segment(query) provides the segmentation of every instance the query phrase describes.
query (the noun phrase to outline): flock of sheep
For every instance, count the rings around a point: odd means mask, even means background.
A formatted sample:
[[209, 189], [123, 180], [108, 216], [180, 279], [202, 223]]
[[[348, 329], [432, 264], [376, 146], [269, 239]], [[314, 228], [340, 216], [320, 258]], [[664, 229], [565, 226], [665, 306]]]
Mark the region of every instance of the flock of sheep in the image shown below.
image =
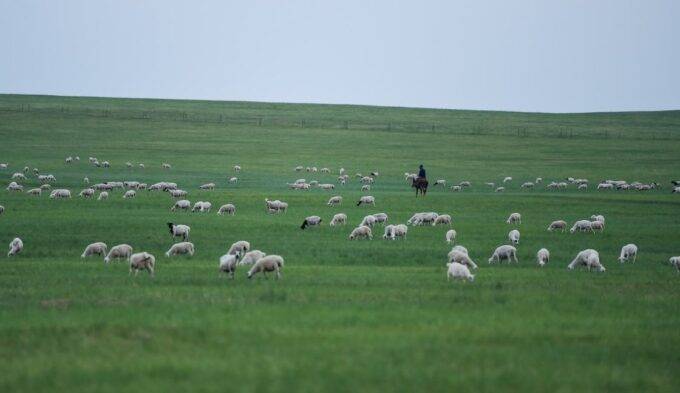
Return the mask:
[[[384, 213], [366, 215], [358, 226], [349, 233], [349, 240], [372, 239], [375, 226], [381, 223], [384, 227], [383, 239], [404, 239], [408, 232], [408, 226], [433, 225], [452, 225], [451, 215], [429, 212], [415, 213], [405, 224], [388, 224], [388, 215]], [[261, 272], [265, 274], [272, 271], [279, 279], [284, 262], [281, 256], [267, 254], [259, 250], [252, 250], [248, 241], [237, 241], [219, 260], [219, 271], [234, 277], [237, 266], [252, 265], [247, 274], [248, 279]], [[121, 258], [129, 261], [129, 274], [147, 271], [152, 277], [155, 272], [155, 256], [146, 251], [133, 253], [133, 248], [125, 243], [109, 248], [104, 242], [97, 242], [88, 245], [80, 257], [84, 258], [94, 255], [104, 257], [105, 264]], [[107, 182], [90, 185], [87, 177], [82, 180], [88, 186], [77, 195], [83, 198], [92, 198], [99, 190], [98, 200], [106, 200], [113, 189], [124, 189], [124, 199], [135, 198], [137, 190], [162, 191], [177, 199], [186, 197], [188, 193], [172, 182], [160, 182], [150, 185], [135, 181]], [[477, 264], [471, 259], [466, 248], [456, 244], [448, 254], [447, 277], [473, 281], [474, 276], [469, 269], [478, 269]], [[165, 255], [169, 257], [180, 255], [193, 255], [195, 251], [194, 244], [189, 242], [190, 226], [168, 222], [168, 229], [172, 238], [181, 237], [182, 241], [172, 245]], [[497, 247], [489, 259], [489, 264], [504, 261], [518, 263], [516, 247], [521, 239], [519, 229], [512, 229], [508, 234], [508, 244]], [[51, 184], [57, 182], [53, 174], [42, 174], [34, 167], [33, 173], [41, 185], [26, 192], [30, 195], [41, 195], [43, 190], [51, 190], [50, 199], [72, 198], [71, 190], [59, 188], [52, 190]], [[627, 182], [619, 180], [604, 180], [597, 185], [598, 190], [643, 190], [659, 189], [660, 185], [656, 183]], [[579, 252], [567, 268], [572, 269], [581, 265], [604, 273], [605, 268], [600, 262], [597, 250], [588, 249]], [[588, 220], [577, 220], [570, 229], [570, 233], [605, 231], [605, 218], [601, 215], [594, 215]], [[181, 210], [206, 213], [211, 211], [213, 205], [205, 200], [193, 203], [186, 199], [179, 199], [171, 206], [170, 211]], [[305, 190], [316, 188], [332, 191], [336, 185], [300, 179], [288, 184], [291, 189]], [[588, 188], [588, 180], [568, 178], [565, 182], [552, 182], [547, 185], [547, 189], [565, 189], [571, 184], [582, 190]], [[26, 180], [31, 168], [25, 167], [23, 171], [14, 173], [6, 190], [12, 192], [22, 192], [24, 187], [16, 181]], [[264, 199], [266, 212], [272, 214], [285, 213], [289, 205], [284, 201]], [[630, 260], [635, 262], [639, 248], [633, 244], [627, 244], [622, 247], [619, 259], [621, 263]], [[362, 191], [369, 191], [380, 173], [372, 172], [367, 177], [357, 172]], [[304, 229], [321, 225], [323, 221], [320, 216], [313, 215], [305, 218], [299, 228]], [[24, 245], [20, 238], [15, 238], [10, 244], [8, 258], [23, 251]], [[538, 265], [543, 266], [549, 262], [550, 251], [542, 247], [536, 255]], [[347, 225], [347, 214], [339, 213], [332, 216], [329, 226]], [[221, 206], [217, 211], [218, 215], [235, 215], [236, 205], [229, 203]], [[565, 221], [559, 220], [551, 223], [546, 230], [565, 232], [568, 226]], [[375, 197], [366, 194], [356, 202], [357, 206], [376, 206]], [[506, 177], [498, 188], [494, 183], [485, 183], [497, 192], [502, 192], [512, 181], [512, 177]], [[294, 171], [331, 173], [331, 169], [297, 166]], [[512, 213], [505, 222], [512, 225], [521, 225], [521, 213]], [[110, 163], [90, 156], [89, 161], [95, 167], [110, 168]], [[457, 232], [450, 228], [445, 235], [445, 242], [455, 244]], [[342, 204], [343, 196], [335, 195], [328, 200], [327, 206], [335, 206]], [[452, 191], [459, 191], [472, 185], [469, 181], [463, 181], [450, 187]], [[341, 167], [338, 179], [339, 185], [345, 185], [350, 178]], [[525, 182], [519, 188], [527, 189], [542, 183], [542, 178], [538, 178], [533, 182]], [[680, 256], [670, 257], [670, 262], [680, 273]], [[203, 190], [214, 190], [215, 183], [209, 183], [199, 186]], [[65, 158], [66, 165], [80, 160], [78, 156]], [[446, 187], [446, 180], [438, 178], [433, 185]], [[673, 181], [673, 193], [680, 192], [680, 182]], [[416, 175], [411, 173], [404, 173], [405, 179], [410, 182]], [[229, 183], [234, 184], [238, 182], [238, 177], [229, 177]], [[0, 170], [8, 169], [8, 164], [0, 162]], [[169, 163], [161, 163], [163, 169], [172, 169]], [[238, 173], [242, 168], [236, 164], [232, 169]], [[0, 216], [6, 209], [0, 204]], [[127, 161], [126, 166], [131, 169], [134, 165]], [[145, 168], [144, 163], [139, 163], [138, 168]]]

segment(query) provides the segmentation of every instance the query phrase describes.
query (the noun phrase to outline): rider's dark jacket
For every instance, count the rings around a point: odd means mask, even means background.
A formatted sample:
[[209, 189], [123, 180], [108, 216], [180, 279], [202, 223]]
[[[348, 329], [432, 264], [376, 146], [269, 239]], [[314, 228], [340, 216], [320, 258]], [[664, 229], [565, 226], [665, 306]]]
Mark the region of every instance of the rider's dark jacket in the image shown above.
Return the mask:
[[422, 178], [426, 178], [426, 172], [424, 168], [420, 168], [418, 175], [418, 177]]

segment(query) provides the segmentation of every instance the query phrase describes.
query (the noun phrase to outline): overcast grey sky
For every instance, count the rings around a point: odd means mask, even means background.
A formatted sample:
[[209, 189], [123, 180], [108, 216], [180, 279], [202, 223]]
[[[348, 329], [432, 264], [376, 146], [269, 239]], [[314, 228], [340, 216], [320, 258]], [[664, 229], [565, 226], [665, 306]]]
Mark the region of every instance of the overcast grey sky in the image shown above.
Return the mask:
[[0, 93], [25, 93], [71, 95], [363, 104], [446, 108], [565, 112], [629, 110], [680, 109], [680, 0], [569, 0], [409, 1], [173, 1], [62, 1], [0, 0]]

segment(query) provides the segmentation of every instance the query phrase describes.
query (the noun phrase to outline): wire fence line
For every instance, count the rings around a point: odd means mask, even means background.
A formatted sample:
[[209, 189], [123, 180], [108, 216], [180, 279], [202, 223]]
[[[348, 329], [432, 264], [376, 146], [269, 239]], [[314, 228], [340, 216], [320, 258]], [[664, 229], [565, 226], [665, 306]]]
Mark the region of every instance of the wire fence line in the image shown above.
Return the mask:
[[248, 116], [208, 112], [196, 112], [162, 109], [130, 109], [122, 108], [110, 109], [92, 108], [80, 106], [34, 106], [30, 104], [21, 104], [14, 106], [0, 106], [0, 113], [28, 113], [35, 115], [66, 117], [83, 117], [140, 121], [156, 121], [224, 125], [235, 125], [261, 127], [341, 129], [428, 133], [443, 133], [457, 135], [486, 135], [525, 138], [605, 139], [658, 140], [667, 140], [680, 141], [680, 131], [659, 131], [649, 130], [642, 132], [624, 131], [602, 127], [598, 129], [582, 129], [578, 127], [557, 125], [535, 124], [519, 126], [495, 123], [486, 125], [484, 121], [474, 124], [464, 123], [459, 125], [433, 122], [411, 121], [374, 121], [316, 117], [274, 116], [270, 115]]

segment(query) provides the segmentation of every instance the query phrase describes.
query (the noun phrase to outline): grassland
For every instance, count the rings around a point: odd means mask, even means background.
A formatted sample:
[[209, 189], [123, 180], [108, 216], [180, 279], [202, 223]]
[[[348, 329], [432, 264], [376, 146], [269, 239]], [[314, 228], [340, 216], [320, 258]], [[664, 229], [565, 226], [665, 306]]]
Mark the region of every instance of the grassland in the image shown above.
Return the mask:
[[[68, 98], [0, 95], [0, 125], [0, 161], [11, 165], [1, 174], [0, 204], [7, 209], [0, 217], [0, 244], [20, 235], [27, 250], [15, 259], [0, 258], [0, 391], [10, 391], [338, 391], [677, 391], [680, 387], [680, 277], [666, 263], [669, 256], [680, 254], [680, 198], [670, 193], [668, 181], [680, 177], [680, 112], [562, 115], [302, 105]], [[143, 192], [134, 200], [123, 200], [118, 190], [105, 202], [78, 199], [57, 201], [4, 191], [11, 174], [27, 165], [55, 175], [59, 185], [79, 192], [85, 175], [95, 182], [111, 180], [174, 181], [191, 193], [188, 199], [237, 204], [235, 217], [169, 212], [172, 201], [166, 194]], [[415, 211], [451, 213], [460, 241], [481, 266], [474, 284], [452, 283], [445, 280], [446, 228], [412, 228], [406, 241], [347, 241], [348, 232], [366, 213], [388, 212], [391, 222], [403, 222]], [[242, 269], [233, 282], [217, 276], [217, 260], [234, 240], [248, 239], [254, 247], [286, 258], [283, 280], [246, 280]], [[596, 180], [611, 178], [663, 183], [666, 189], [647, 193], [623, 192], [519, 190], [519, 183], [541, 176], [548, 181], [572, 176]], [[111, 245], [125, 242], [158, 256], [157, 277], [128, 277], [126, 265], [78, 258], [85, 244], [99, 240]], [[284, 184], [300, 177], [333, 183], [340, 167], [356, 172], [381, 171], [372, 192], [378, 207], [361, 209], [350, 203], [362, 194], [356, 181], [332, 191], [290, 191]], [[401, 176], [421, 163], [426, 165], [430, 179], [470, 180], [474, 187], [459, 194], [433, 188], [426, 198], [415, 199]], [[496, 246], [504, 243], [509, 227], [504, 221], [513, 210], [523, 213], [520, 265], [488, 267], [486, 260]], [[596, 213], [607, 216], [607, 231], [596, 235], [550, 234], [544, 230], [553, 219], [572, 221]], [[197, 253], [193, 258], [168, 259], [161, 255], [172, 243], [164, 224], [169, 221], [190, 224]], [[583, 248], [599, 249], [607, 273], [566, 272], [566, 264]], [[303, 217], [316, 213], [328, 221], [336, 212], [347, 212], [351, 224], [344, 228], [298, 229]], [[642, 250], [637, 264], [620, 265], [616, 260], [621, 245], [634, 241]], [[292, 206], [286, 215], [265, 215], [264, 197], [283, 199]], [[508, 176], [516, 179], [505, 194], [495, 194], [481, 184]], [[552, 261], [543, 269], [536, 268], [533, 255], [541, 246], [551, 249]], [[333, 175], [293, 173], [295, 165], [332, 167]], [[221, 115], [226, 119], [265, 118], [262, 123], [197, 121]], [[233, 164], [244, 166], [237, 186], [226, 185]], [[87, 165], [88, 155], [112, 162], [110, 170]], [[324, 206], [328, 197], [339, 193], [346, 201], [338, 208]], [[554, 138], [559, 129], [576, 129], [576, 138]], [[395, 124], [389, 128], [340, 126], [351, 120], [353, 124]], [[197, 186], [210, 180], [219, 184], [216, 191], [199, 191]], [[146, 163], [146, 170], [124, 168], [124, 162]], [[82, 162], [66, 166], [65, 156], [80, 155]], [[528, 136], [516, 137], [514, 129], [529, 129]], [[187, 120], [176, 119], [174, 112], [189, 112]], [[161, 170], [160, 162], [171, 162], [172, 171]], [[38, 185], [31, 176], [24, 186]], [[435, 123], [434, 128], [408, 126]], [[148, 119], [130, 115], [147, 112]], [[306, 118], [305, 128], [294, 125]]]

